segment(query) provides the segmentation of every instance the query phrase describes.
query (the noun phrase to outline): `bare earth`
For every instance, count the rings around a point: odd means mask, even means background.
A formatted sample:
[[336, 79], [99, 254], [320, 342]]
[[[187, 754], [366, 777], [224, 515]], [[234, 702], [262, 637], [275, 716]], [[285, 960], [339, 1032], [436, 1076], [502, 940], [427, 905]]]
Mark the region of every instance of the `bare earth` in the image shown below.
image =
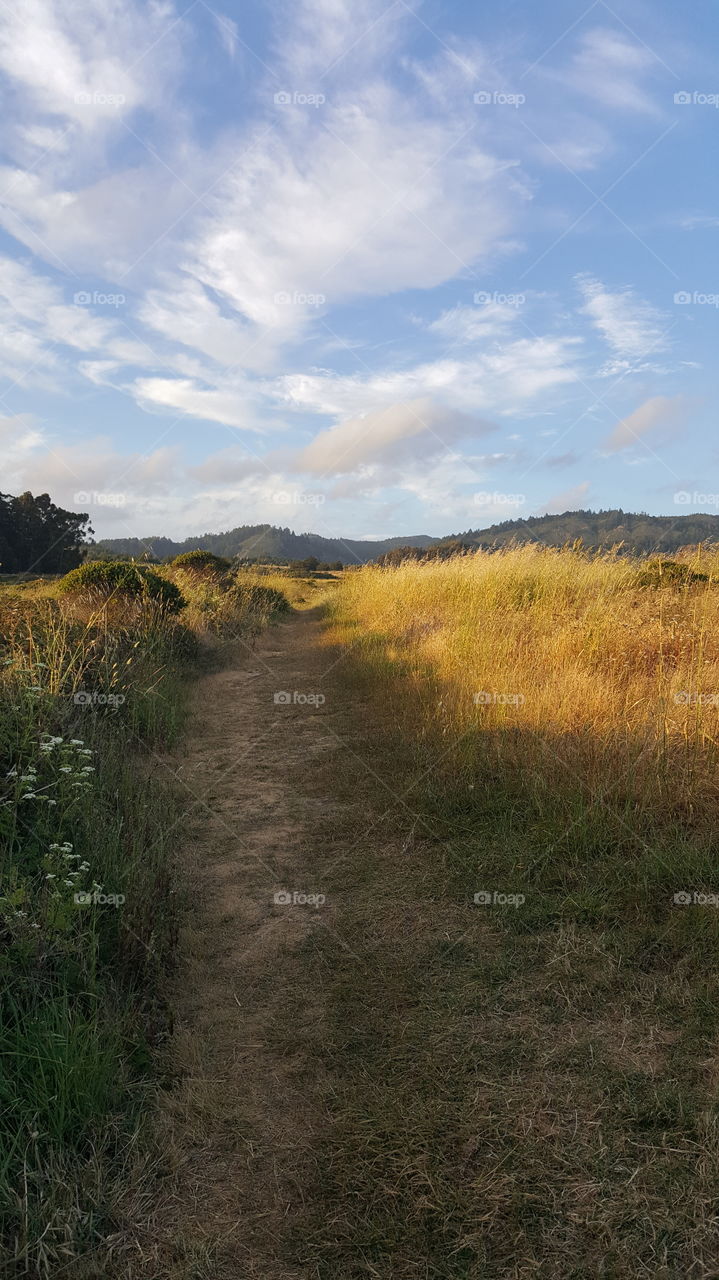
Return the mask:
[[[336, 711], [330, 698], [324, 705], [274, 703], [275, 692], [318, 693], [336, 656], [316, 646], [321, 625], [314, 609], [272, 628], [234, 666], [202, 678], [196, 687], [186, 755], [179, 763], [178, 780], [187, 792], [186, 838], [180, 861], [192, 897], [179, 950], [183, 961], [172, 998], [178, 1016], [172, 1054], [178, 1085], [165, 1096], [164, 1137], [175, 1175], [156, 1224], [156, 1244], [146, 1259], [153, 1277], [296, 1280], [303, 1274], [278, 1260], [278, 1244], [291, 1216], [301, 1213], [304, 1176], [311, 1176], [312, 1150], [322, 1123], [317, 1098], [319, 1081], [304, 1078], [301, 1041], [322, 1017], [322, 992], [308, 989], [298, 994], [292, 980], [296, 954], [313, 930], [332, 928], [332, 905], [276, 904], [276, 892], [315, 893], [312, 831], [319, 797], [301, 782], [339, 742], [331, 726]], [[275, 1046], [277, 1027], [289, 1019], [303, 1030], [291, 1055]]]

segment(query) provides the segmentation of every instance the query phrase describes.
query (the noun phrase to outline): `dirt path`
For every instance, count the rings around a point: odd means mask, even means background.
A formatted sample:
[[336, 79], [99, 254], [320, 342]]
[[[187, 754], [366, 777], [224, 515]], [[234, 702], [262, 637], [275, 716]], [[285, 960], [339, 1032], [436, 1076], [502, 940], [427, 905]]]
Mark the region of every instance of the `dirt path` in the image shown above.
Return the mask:
[[[319, 797], [301, 783], [339, 743], [331, 726], [337, 711], [332, 699], [322, 702], [325, 674], [334, 659], [316, 645], [322, 624], [315, 608], [270, 629], [235, 665], [203, 678], [196, 688], [186, 756], [179, 762], [178, 781], [187, 792], [186, 838], [181, 860], [192, 897], [179, 952], [183, 959], [173, 998], [178, 1019], [172, 1054], [180, 1084], [166, 1096], [164, 1134], [168, 1157], [174, 1166], [173, 1189], [161, 1211], [150, 1270], [155, 1278], [299, 1280], [304, 1273], [282, 1264], [280, 1243], [301, 1211], [303, 1188], [312, 1174], [313, 1151], [322, 1125], [317, 1078], [307, 1080], [302, 1045], [323, 1016], [321, 990], [295, 991], [296, 956], [315, 930], [331, 928], [332, 904], [312, 905], [300, 897], [317, 892], [312, 869], [316, 862], [312, 836]], [[276, 1034], [291, 1017], [299, 1030], [291, 1053]], [[300, 898], [288, 904], [274, 900], [281, 891]], [[275, 701], [279, 693], [289, 694], [291, 701]], [[285, 993], [292, 988], [292, 1008]]]

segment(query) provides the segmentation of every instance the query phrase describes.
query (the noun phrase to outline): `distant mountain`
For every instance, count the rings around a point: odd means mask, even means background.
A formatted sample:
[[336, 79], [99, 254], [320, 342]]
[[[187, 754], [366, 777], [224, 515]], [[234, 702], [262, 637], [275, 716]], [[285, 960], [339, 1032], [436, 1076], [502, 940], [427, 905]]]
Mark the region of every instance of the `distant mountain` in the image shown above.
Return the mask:
[[261, 558], [279, 561], [295, 560], [315, 556], [321, 561], [341, 561], [346, 564], [369, 562], [378, 555], [399, 546], [428, 547], [438, 540], [424, 535], [390, 538], [377, 541], [329, 538], [314, 534], [296, 534], [288, 528], [280, 528], [265, 524], [254, 526], [242, 526], [223, 533], [208, 533], [178, 541], [163, 537], [107, 539], [96, 542], [96, 548], [106, 554], [128, 555], [139, 559], [148, 552], [161, 559], [199, 548], [227, 557], [238, 557], [255, 560]]
[[579, 539], [589, 548], [607, 548], [620, 543], [624, 544], [624, 550], [636, 553], [660, 552], [671, 553], [683, 546], [710, 541], [719, 541], [719, 516], [701, 513], [664, 516], [628, 513], [619, 509], [595, 512], [582, 510], [502, 522], [481, 530], [471, 530], [452, 536], [466, 543], [488, 549], [512, 543], [536, 542], [554, 546], [561, 546]]

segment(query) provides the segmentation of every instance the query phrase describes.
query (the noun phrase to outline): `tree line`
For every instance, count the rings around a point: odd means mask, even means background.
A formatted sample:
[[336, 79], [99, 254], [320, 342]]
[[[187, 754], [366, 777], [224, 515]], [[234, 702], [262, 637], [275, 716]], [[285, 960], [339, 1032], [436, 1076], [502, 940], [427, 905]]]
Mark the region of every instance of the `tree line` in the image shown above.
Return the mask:
[[39, 573], [65, 573], [82, 563], [92, 531], [88, 514], [67, 511], [55, 505], [47, 494], [33, 495], [28, 491], [16, 497], [0, 492], [0, 573], [13, 574], [33, 571]]

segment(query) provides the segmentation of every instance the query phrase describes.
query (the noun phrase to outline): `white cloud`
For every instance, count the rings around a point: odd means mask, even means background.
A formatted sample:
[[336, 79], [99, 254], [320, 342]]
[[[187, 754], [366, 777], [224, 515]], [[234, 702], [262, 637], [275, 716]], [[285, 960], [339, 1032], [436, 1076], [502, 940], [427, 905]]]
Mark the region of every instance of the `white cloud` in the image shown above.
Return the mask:
[[257, 420], [248, 397], [244, 399], [239, 389], [234, 391], [203, 387], [189, 379], [153, 378], [138, 378], [131, 388], [139, 403], [149, 408], [177, 409], [179, 414], [236, 427], [260, 431], [267, 428]]
[[342, 80], [372, 68], [393, 49], [394, 39], [402, 25], [407, 26], [411, 18], [402, 5], [387, 4], [385, 0], [364, 0], [363, 5], [355, 5], [347, 0], [298, 0], [294, 3], [286, 3], [279, 7], [281, 37], [276, 44], [277, 54], [288, 78], [287, 87], [307, 91], [316, 90], [330, 71], [336, 68]]
[[170, 341], [192, 349], [220, 364], [231, 366], [246, 358], [249, 344], [248, 330], [237, 316], [231, 320], [222, 314], [217, 304], [198, 281], [186, 276], [177, 276], [171, 287], [149, 291], [139, 308], [139, 317], [142, 323], [157, 332]]
[[470, 345], [503, 335], [518, 322], [518, 309], [511, 305], [493, 302], [471, 306], [459, 305], [452, 309], [442, 312], [440, 316], [429, 325], [429, 330], [458, 345]]
[[425, 118], [403, 95], [375, 83], [352, 100], [315, 110], [287, 107], [263, 145], [252, 152], [212, 197], [213, 217], [207, 218], [185, 255], [186, 269], [217, 292], [234, 311], [261, 330], [271, 328], [276, 342], [298, 338], [327, 307], [364, 296], [383, 295], [409, 288], [432, 288], [488, 254], [506, 234], [523, 196], [513, 187], [512, 172], [467, 138], [460, 145], [463, 120]]
[[[69, 119], [80, 131], [93, 131], [117, 119], [117, 97], [123, 98], [125, 107], [133, 108], [142, 104], [157, 104], [162, 98], [166, 70], [177, 62], [177, 35], [171, 30], [176, 17], [172, 5], [155, 0], [143, 6], [128, 0], [103, 0], [101, 7], [91, 0], [26, 0], [18, 11], [4, 5], [0, 14], [0, 67], [11, 80], [17, 92], [43, 114]], [[148, 75], [147, 55], [152, 51], [152, 75]]]
[[46, 277], [35, 274], [28, 264], [0, 256], [0, 364], [8, 375], [23, 378], [32, 370], [33, 380], [43, 385], [60, 373], [62, 348], [85, 352], [101, 351], [122, 363], [147, 363], [151, 353], [146, 345], [134, 339], [123, 326], [115, 310], [112, 318], [99, 317], [85, 305], [66, 301], [61, 288]]
[[610, 367], [612, 372], [628, 367], [634, 362], [645, 360], [648, 356], [662, 352], [667, 346], [667, 325], [662, 314], [628, 288], [613, 292], [592, 277], [580, 276], [578, 281], [585, 300], [583, 310], [607, 343], [620, 359]]
[[213, 12], [213, 17], [218, 35], [221, 43], [231, 60], [235, 57], [237, 50], [239, 35], [237, 23], [223, 14]]
[[402, 370], [373, 373], [361, 376], [323, 373], [290, 375], [276, 379], [273, 390], [295, 408], [329, 415], [346, 417], [384, 408], [388, 404], [425, 396], [436, 397], [451, 407], [465, 413], [504, 413], [526, 408], [527, 402], [549, 390], [573, 383], [576, 379], [575, 358], [580, 339], [547, 337], [520, 339], [477, 354], [422, 363]]
[[696, 213], [684, 215], [680, 217], [677, 224], [681, 229], [686, 231], [703, 230], [713, 230], [719, 227], [719, 217], [713, 214]]
[[590, 97], [603, 106], [622, 112], [634, 112], [644, 115], [654, 115], [660, 112], [643, 82], [659, 67], [659, 60], [647, 47], [638, 43], [616, 29], [595, 28], [583, 35], [569, 65], [561, 74], [562, 82], [577, 93]]
[[36, 427], [31, 416], [27, 414], [20, 414], [0, 418], [0, 445], [3, 457], [3, 474], [2, 489], [16, 492], [27, 487], [25, 477], [28, 459], [43, 443], [45, 438], [41, 430]]

